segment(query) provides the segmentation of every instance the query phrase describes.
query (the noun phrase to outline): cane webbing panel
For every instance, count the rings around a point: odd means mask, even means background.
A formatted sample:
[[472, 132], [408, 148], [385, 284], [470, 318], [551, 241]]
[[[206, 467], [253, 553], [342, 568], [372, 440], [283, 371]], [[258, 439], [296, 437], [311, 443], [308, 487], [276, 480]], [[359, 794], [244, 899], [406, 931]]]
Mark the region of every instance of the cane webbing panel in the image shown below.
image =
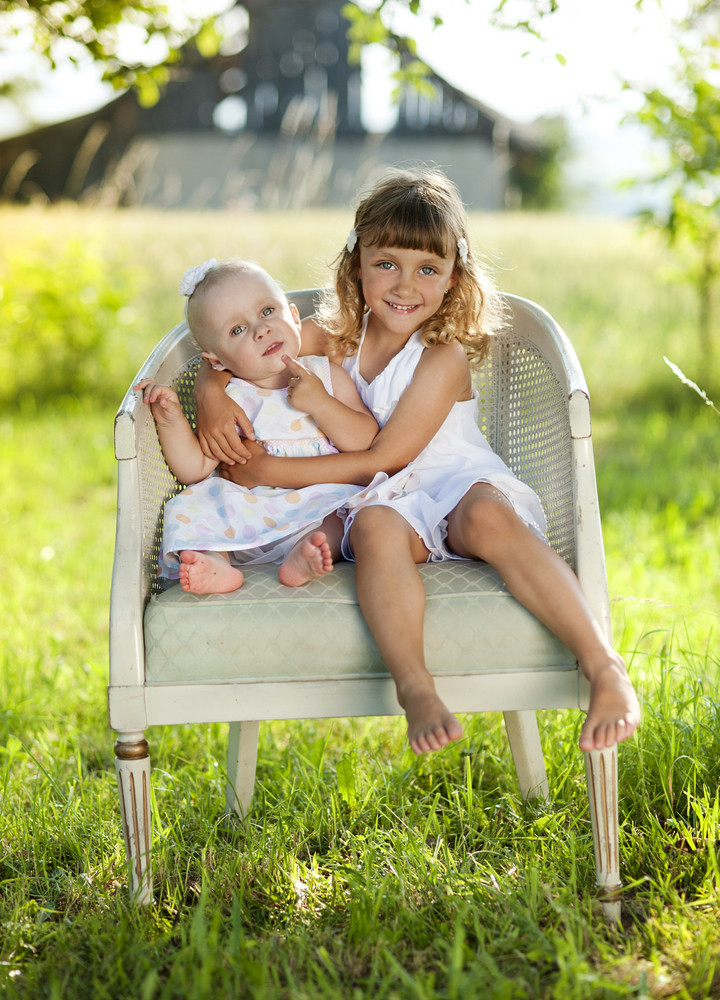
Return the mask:
[[535, 345], [507, 331], [493, 338], [489, 357], [474, 379], [480, 395], [480, 426], [489, 443], [518, 477], [534, 489], [540, 498], [548, 520], [548, 539], [557, 552], [575, 568], [572, 460], [567, 398], [550, 365]]
[[[149, 592], [159, 592], [160, 588], [157, 578], [159, 549], [162, 535], [163, 509], [165, 502], [184, 488], [172, 475], [167, 467], [160, 447], [154, 422], [148, 406], [139, 412], [139, 436], [138, 459], [141, 471], [141, 497], [143, 536], [143, 570], [146, 597]], [[196, 348], [192, 348], [194, 353], [169, 382], [178, 394], [183, 410], [194, 428], [196, 424], [193, 389], [195, 378], [201, 359]], [[192, 347], [188, 333], [188, 347]]]

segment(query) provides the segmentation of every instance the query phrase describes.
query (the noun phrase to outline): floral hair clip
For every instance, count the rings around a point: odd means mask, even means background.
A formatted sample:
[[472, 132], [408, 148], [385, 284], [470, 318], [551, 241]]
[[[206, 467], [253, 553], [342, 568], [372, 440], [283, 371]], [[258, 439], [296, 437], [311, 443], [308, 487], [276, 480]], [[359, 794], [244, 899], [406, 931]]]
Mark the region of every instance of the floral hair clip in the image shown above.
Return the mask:
[[346, 246], [348, 253], [352, 253], [357, 243], [357, 234], [355, 228], [351, 228], [347, 237]]
[[203, 281], [207, 274], [217, 263], [216, 258], [210, 258], [201, 264], [190, 268], [186, 272], [180, 284], [180, 294], [189, 297], [193, 294], [198, 284]]
[[469, 249], [467, 240], [463, 237], [460, 237], [457, 242], [457, 250], [459, 255], [461, 259], [464, 264], [467, 262], [468, 252]]

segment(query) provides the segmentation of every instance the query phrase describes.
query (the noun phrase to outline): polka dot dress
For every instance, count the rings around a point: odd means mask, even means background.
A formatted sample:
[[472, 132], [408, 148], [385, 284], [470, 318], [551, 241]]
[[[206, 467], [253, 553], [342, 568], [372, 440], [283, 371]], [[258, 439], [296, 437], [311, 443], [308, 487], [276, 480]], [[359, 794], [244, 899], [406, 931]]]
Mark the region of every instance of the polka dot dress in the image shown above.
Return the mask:
[[[179, 553], [184, 550], [229, 552], [232, 564], [281, 563], [299, 538], [320, 525], [327, 515], [336, 510], [343, 516], [345, 503], [362, 489], [356, 485], [322, 484], [293, 490], [269, 487], [244, 488], [214, 475], [185, 489], [165, 505], [163, 534], [159, 575], [173, 580], [178, 577]], [[287, 389], [261, 389], [239, 378], [232, 378], [226, 391], [245, 411], [252, 423], [256, 436], [271, 455], [309, 457], [338, 452], [310, 415], [294, 409], [287, 401]], [[324, 357], [302, 357], [302, 363], [321, 378], [328, 392], [332, 392], [329, 360]]]

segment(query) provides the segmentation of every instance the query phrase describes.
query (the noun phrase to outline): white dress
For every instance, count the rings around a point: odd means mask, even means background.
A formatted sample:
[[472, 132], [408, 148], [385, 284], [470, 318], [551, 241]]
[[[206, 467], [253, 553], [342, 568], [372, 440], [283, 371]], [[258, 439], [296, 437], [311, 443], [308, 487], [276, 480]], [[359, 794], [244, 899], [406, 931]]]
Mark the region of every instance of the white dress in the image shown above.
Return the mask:
[[[362, 487], [345, 484], [321, 484], [294, 490], [269, 487], [244, 488], [213, 474], [206, 479], [187, 488], [165, 504], [159, 575], [172, 580], [178, 577], [179, 553], [184, 550], [229, 552], [233, 565], [282, 562], [299, 538], [320, 525], [328, 514], [336, 510], [342, 518], [344, 505]], [[244, 410], [253, 425], [256, 436], [270, 454], [293, 457], [309, 457], [338, 452], [336, 448], [323, 433], [310, 415], [292, 408], [287, 399], [287, 389], [261, 389], [239, 378], [231, 378], [226, 391]], [[303, 364], [319, 376], [328, 392], [332, 393], [329, 359], [309, 356], [302, 359]]]
[[[357, 509], [372, 504], [386, 505], [401, 513], [430, 551], [429, 562], [460, 558], [447, 547], [447, 517], [467, 491], [476, 483], [489, 483], [505, 496], [519, 517], [540, 537], [545, 538], [546, 519], [539, 499], [533, 490], [517, 478], [488, 444], [477, 424], [477, 396], [474, 392], [472, 399], [455, 403], [441, 427], [419, 456], [404, 469], [392, 476], [379, 472], [371, 483], [349, 501], [343, 543], [343, 556], [353, 559], [349, 543], [349, 530]], [[343, 366], [351, 376], [365, 405], [369, 408], [382, 428], [393, 412], [401, 396], [410, 383], [424, 349], [419, 329], [412, 335], [405, 346], [369, 384], [360, 373], [362, 351], [367, 323], [367, 318], [357, 353], [343, 360]]]

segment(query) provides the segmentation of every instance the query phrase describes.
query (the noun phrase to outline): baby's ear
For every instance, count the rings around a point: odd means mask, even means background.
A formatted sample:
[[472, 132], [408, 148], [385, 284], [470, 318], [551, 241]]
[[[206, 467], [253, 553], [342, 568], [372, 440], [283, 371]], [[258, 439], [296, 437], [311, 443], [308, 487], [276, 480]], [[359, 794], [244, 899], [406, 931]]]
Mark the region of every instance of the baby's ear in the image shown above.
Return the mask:
[[289, 307], [291, 314], [296, 325], [300, 328], [302, 324], [301, 323], [299, 312], [295, 303], [289, 302]]
[[208, 352], [202, 352], [202, 358], [209, 363], [214, 370], [223, 370], [225, 367], [217, 356]]

